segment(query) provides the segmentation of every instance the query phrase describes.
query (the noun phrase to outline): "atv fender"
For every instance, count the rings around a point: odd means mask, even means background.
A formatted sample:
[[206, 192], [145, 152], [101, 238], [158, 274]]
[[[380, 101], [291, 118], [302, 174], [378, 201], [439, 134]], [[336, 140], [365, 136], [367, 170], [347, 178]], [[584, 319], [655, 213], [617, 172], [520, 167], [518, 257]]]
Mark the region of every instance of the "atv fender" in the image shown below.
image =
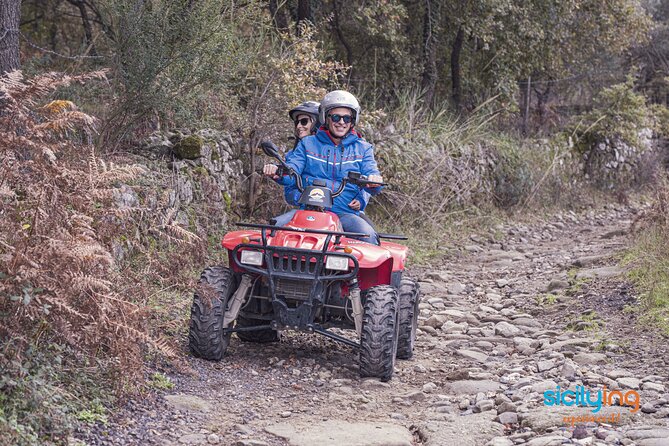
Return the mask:
[[409, 249], [408, 247], [396, 243], [385, 241], [381, 241], [381, 247], [385, 248], [389, 250], [393, 259], [393, 271], [403, 271], [405, 268], [405, 264]]
[[242, 239], [245, 237], [252, 238], [260, 238], [260, 232], [255, 230], [241, 230], [227, 233], [223, 238], [221, 242], [222, 247], [227, 249], [231, 251], [233, 249], [238, 245], [243, 243]]

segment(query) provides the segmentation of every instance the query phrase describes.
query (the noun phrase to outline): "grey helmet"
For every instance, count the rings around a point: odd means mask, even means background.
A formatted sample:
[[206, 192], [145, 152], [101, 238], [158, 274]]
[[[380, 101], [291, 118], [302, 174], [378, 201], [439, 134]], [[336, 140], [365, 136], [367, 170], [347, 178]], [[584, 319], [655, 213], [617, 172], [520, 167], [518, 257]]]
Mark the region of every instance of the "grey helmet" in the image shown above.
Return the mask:
[[288, 112], [290, 119], [294, 122], [296, 118], [299, 114], [306, 114], [311, 116], [313, 120], [313, 125], [311, 129], [311, 133], [313, 133], [320, 127], [319, 116], [319, 109], [320, 103], [315, 101], [305, 101], [292, 109]]
[[289, 111], [289, 117], [294, 121], [297, 115], [301, 113], [311, 115], [316, 120], [318, 119], [318, 115], [320, 103], [315, 101], [305, 101]]
[[322, 123], [325, 123], [327, 114], [331, 110], [335, 108], [343, 107], [351, 109], [353, 112], [355, 125], [359, 122], [360, 112], [360, 106], [356, 98], [349, 92], [342, 90], [336, 90], [326, 94], [321, 102], [319, 110], [319, 118]]

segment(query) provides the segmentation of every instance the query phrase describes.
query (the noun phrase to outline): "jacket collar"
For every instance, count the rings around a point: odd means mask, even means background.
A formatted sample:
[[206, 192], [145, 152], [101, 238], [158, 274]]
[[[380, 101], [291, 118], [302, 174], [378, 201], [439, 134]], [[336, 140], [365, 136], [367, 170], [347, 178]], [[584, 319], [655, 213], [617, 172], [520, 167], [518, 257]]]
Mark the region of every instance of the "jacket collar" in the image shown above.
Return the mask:
[[[323, 143], [331, 145], [335, 144], [329, 130], [324, 125], [319, 128], [316, 134], [317, 139]], [[361, 138], [357, 131], [353, 128], [349, 132], [341, 141], [341, 145], [347, 146]]]

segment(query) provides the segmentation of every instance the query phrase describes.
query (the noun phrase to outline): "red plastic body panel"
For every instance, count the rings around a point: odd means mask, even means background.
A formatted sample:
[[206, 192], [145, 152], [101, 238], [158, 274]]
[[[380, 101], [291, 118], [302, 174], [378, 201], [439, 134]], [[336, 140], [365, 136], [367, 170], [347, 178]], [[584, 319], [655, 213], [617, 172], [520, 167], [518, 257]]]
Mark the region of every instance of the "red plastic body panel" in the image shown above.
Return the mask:
[[395, 243], [381, 240], [381, 247], [389, 250], [394, 261], [393, 264], [393, 271], [403, 271], [405, 268], [405, 263], [408, 256], [408, 247]]
[[[341, 237], [340, 249], [347, 246], [352, 247], [352, 254], [357, 258], [360, 271], [358, 275], [361, 289], [366, 289], [372, 286], [391, 283], [391, 273], [397, 271], [403, 271], [407, 255], [408, 247], [390, 242], [382, 241], [380, 246], [373, 245], [359, 240]], [[269, 245], [317, 250], [322, 250], [327, 235], [289, 231], [277, 231], [274, 237], [269, 237], [269, 231], [267, 231], [267, 240]], [[330, 212], [320, 212], [300, 210], [286, 226], [298, 228], [338, 231], [342, 231], [338, 216]], [[244, 230], [227, 233], [220, 244], [230, 251], [243, 242], [241, 238], [248, 237], [252, 240], [260, 240], [260, 230]], [[235, 270], [239, 270], [231, 260], [230, 264]]]
[[341, 225], [337, 215], [331, 212], [321, 212], [302, 210], [298, 210], [290, 221], [286, 226], [300, 228], [304, 228], [334, 231], [342, 231]]
[[364, 290], [377, 285], [391, 285], [391, 274], [393, 266], [393, 261], [391, 257], [379, 266], [374, 268], [360, 268], [358, 275], [358, 281], [360, 289]]

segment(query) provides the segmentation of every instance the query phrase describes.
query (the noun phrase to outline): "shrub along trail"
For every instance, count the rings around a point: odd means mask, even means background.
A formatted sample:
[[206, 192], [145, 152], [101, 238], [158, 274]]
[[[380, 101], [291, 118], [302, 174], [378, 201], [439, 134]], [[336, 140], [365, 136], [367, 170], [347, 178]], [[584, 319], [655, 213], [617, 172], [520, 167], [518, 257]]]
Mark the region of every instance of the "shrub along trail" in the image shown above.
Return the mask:
[[[417, 345], [413, 360], [397, 362], [394, 378], [388, 383], [359, 379], [353, 350], [324, 338], [299, 334], [285, 334], [280, 343], [258, 345], [242, 343], [234, 336], [226, 357], [219, 364], [188, 358], [193, 373], [170, 375], [175, 387], [132, 401], [105, 426], [84, 427], [78, 436], [90, 444], [117, 444], [321, 445], [497, 445], [619, 444], [644, 446], [669, 444], [669, 392], [667, 340], [637, 320], [639, 305], [618, 264], [635, 211], [611, 207], [579, 216], [569, 213], [553, 216], [544, 224], [499, 226], [488, 234], [472, 234], [457, 256], [420, 274], [422, 298]], [[595, 414], [592, 407], [544, 405], [544, 392], [562, 390], [589, 390], [593, 402], [599, 389], [620, 390], [624, 400], [635, 407], [604, 406]], [[607, 423], [578, 422], [578, 416], [607, 416]]]

